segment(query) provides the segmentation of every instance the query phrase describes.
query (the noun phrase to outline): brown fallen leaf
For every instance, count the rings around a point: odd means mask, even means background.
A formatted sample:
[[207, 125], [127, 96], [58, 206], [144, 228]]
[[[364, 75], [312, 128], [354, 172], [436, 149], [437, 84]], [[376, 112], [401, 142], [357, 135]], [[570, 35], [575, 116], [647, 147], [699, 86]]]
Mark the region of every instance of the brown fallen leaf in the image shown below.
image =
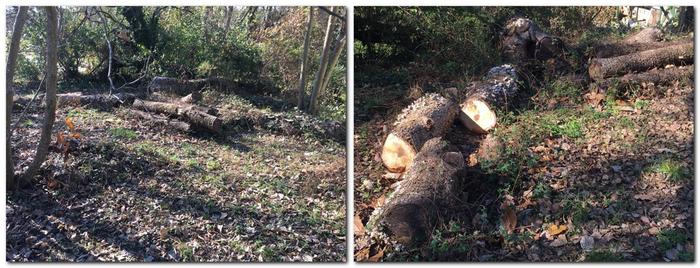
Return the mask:
[[633, 196], [635, 197], [634, 198], [639, 200], [648, 201], [654, 201], [655, 199], [654, 197], [648, 194], [637, 194]]
[[369, 257], [369, 253], [370, 251], [369, 246], [358, 251], [355, 255], [355, 261], [361, 262], [366, 261]]
[[517, 225], [517, 218], [516, 213], [514, 209], [510, 207], [508, 207], [503, 210], [503, 214], [502, 215], [501, 220], [505, 229], [507, 230], [508, 234], [511, 234], [515, 229]]
[[384, 251], [383, 250], [379, 250], [376, 254], [372, 256], [367, 259], [370, 262], [379, 262], [384, 255]]
[[359, 215], [355, 215], [354, 218], [353, 227], [354, 225], [354, 235], [356, 236], [360, 236], [364, 235], [365, 229], [363, 224]]
[[559, 247], [567, 244], [568, 242], [568, 241], [565, 234], [561, 234], [552, 242], [550, 244], [551, 247]]
[[386, 196], [383, 194], [377, 198], [373, 200], [370, 206], [374, 208], [376, 208], [380, 207], [384, 204], [386, 200]]
[[552, 224], [547, 230], [548, 234], [551, 236], [555, 236], [563, 233], [567, 231], [568, 229], [569, 228], [565, 225]]

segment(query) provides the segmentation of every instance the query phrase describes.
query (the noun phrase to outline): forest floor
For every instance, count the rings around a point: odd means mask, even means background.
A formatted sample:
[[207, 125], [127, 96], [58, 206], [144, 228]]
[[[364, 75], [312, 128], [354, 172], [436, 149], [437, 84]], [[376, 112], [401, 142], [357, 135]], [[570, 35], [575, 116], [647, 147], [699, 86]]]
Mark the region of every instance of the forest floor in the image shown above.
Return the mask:
[[[122, 107], [111, 111], [65, 107], [57, 111], [54, 133], [66, 131], [65, 118], [70, 117], [81, 136], [78, 147], [66, 157], [52, 151], [40, 172], [41, 177], [26, 189], [9, 193], [7, 201], [7, 261], [205, 261], [209, 262], [264, 261], [323, 261], [344, 262], [346, 258], [346, 155], [344, 137], [335, 139], [315, 133], [315, 119], [296, 111], [285, 111], [237, 96], [209, 91], [204, 93], [204, 105], [218, 108], [224, 121], [224, 133], [216, 135], [203, 133], [189, 134], [157, 126], [131, 117]], [[26, 160], [33, 156], [43, 120], [43, 109], [34, 105], [18, 125], [12, 138], [16, 166], [26, 166]], [[298, 125], [291, 134], [256, 125], [252, 116], [280, 119], [266, 122], [293, 122]], [[20, 110], [14, 109], [12, 123], [16, 125]]]
[[[370, 236], [373, 226], [365, 226], [374, 210], [383, 204], [400, 177], [384, 169], [380, 156], [381, 147], [396, 116], [411, 100], [399, 85], [380, 88], [359, 84], [356, 97], [382, 92], [385, 99], [372, 103], [356, 102], [355, 161], [355, 259], [361, 261], [494, 261], [568, 262], [591, 261], [692, 261], [694, 254], [694, 181], [693, 177], [694, 91], [692, 84], [677, 82], [670, 86], [661, 87], [657, 96], [634, 96], [623, 101], [603, 95], [598, 105], [591, 105], [582, 97], [588, 90], [574, 87], [545, 86], [537, 96], [528, 96], [526, 108], [501, 113], [496, 129], [489, 134], [504, 142], [505, 155], [494, 163], [478, 163], [472, 156], [485, 136], [472, 134], [457, 121], [445, 139], [459, 148], [469, 165], [467, 183], [459, 207], [445, 208], [448, 212], [423, 245], [409, 248]], [[516, 226], [510, 234], [503, 225], [501, 205], [503, 200], [512, 197], [516, 206]]]

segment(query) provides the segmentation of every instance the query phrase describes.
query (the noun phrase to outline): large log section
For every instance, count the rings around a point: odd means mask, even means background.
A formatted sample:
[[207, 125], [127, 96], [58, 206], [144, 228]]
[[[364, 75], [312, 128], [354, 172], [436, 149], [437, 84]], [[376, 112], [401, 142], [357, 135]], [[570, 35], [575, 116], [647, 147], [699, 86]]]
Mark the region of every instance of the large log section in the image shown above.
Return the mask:
[[434, 138], [427, 141], [416, 156], [414, 162], [407, 170], [398, 188], [383, 207], [379, 219], [379, 225], [387, 228], [390, 235], [399, 242], [405, 245], [422, 242], [427, 238], [435, 225], [441, 212], [455, 206], [458, 194], [462, 189], [462, 172], [467, 164], [459, 150], [450, 150], [449, 145], [440, 138]]
[[589, 67], [589, 76], [594, 80], [598, 81], [609, 77], [621, 75], [631, 72], [644, 71], [657, 67], [663, 67], [669, 64], [681, 65], [685, 63], [692, 63], [694, 54], [693, 49], [693, 43], [687, 43], [650, 50], [643, 51], [611, 58], [593, 59]]
[[123, 105], [131, 105], [135, 98], [135, 95], [126, 93], [119, 93], [112, 95], [104, 94], [84, 95], [80, 92], [73, 92], [75, 93], [57, 94], [57, 99], [58, 107], [71, 106], [86, 106], [94, 108], [107, 109]]
[[496, 107], [506, 108], [513, 103], [520, 87], [519, 81], [519, 77], [515, 68], [511, 65], [507, 64], [491, 68], [482, 80], [471, 83], [469, 87], [466, 100], [460, 106], [459, 118], [463, 125], [473, 132], [482, 134], [486, 133], [495, 126], [497, 120], [495, 112]]
[[387, 169], [393, 172], [403, 172], [412, 162], [416, 154], [421, 148], [425, 142], [432, 138], [441, 137], [447, 132], [454, 120], [457, 114], [457, 104], [451, 100], [434, 93], [423, 96], [402, 111], [397, 118], [394, 128], [385, 140], [382, 151], [381, 157], [383, 162]]
[[195, 106], [178, 104], [176, 103], [170, 103], [147, 101], [136, 99], [133, 103], [132, 107], [141, 110], [160, 113], [178, 117], [190, 123], [217, 133], [221, 131], [222, 120], [215, 116], [209, 114], [196, 108]]

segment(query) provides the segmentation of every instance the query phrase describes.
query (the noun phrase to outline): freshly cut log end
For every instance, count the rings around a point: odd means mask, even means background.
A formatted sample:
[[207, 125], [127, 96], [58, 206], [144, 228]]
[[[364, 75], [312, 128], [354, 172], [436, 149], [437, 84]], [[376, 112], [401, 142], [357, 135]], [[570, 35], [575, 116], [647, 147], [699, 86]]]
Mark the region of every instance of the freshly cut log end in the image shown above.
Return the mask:
[[424, 242], [438, 221], [441, 213], [455, 206], [462, 184], [463, 179], [462, 172], [467, 165], [461, 153], [451, 149], [449, 145], [440, 138], [433, 138], [425, 143], [404, 175], [404, 179], [381, 210], [379, 217], [379, 222], [394, 239], [405, 245], [409, 245]]
[[504, 65], [491, 68], [481, 81], [478, 81], [471, 84], [468, 90], [466, 101], [461, 104], [459, 116], [460, 122], [472, 132], [480, 134], [484, 134], [496, 126], [497, 118], [495, 111], [497, 107], [507, 108], [515, 102], [515, 98], [519, 90], [519, 77], [515, 68], [511, 65]]
[[416, 154], [416, 152], [412, 145], [407, 142], [399, 137], [392, 133], [387, 136], [387, 138], [382, 149], [381, 157], [383, 162], [385, 166], [389, 171], [397, 173], [400, 172], [404, 172], [406, 167], [408, 167], [413, 160]]
[[382, 159], [385, 166], [392, 172], [402, 172], [408, 167], [417, 151], [419, 151], [425, 142], [432, 138], [441, 137], [446, 133], [451, 126], [458, 112], [458, 108], [455, 102], [435, 93], [422, 96], [402, 111], [397, 118], [394, 128], [389, 135], [383, 146], [382, 153]]
[[496, 125], [496, 116], [493, 110], [492, 111], [486, 103], [477, 99], [473, 99], [465, 101], [461, 106], [461, 111], [459, 118], [463, 125], [473, 132], [481, 134], [485, 134]]

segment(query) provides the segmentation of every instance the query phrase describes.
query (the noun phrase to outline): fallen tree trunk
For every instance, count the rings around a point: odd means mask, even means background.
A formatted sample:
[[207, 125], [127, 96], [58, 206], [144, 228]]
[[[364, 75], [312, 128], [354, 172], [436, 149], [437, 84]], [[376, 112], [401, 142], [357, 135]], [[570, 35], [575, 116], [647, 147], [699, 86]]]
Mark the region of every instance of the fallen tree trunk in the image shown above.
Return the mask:
[[381, 156], [383, 162], [386, 168], [392, 172], [402, 172], [412, 163], [413, 159], [425, 142], [432, 138], [441, 137], [447, 132], [455, 118], [457, 113], [457, 108], [455, 102], [434, 93], [423, 96], [402, 111], [394, 124], [394, 128], [387, 137], [383, 145]]
[[692, 63], [694, 54], [693, 49], [693, 43], [687, 43], [634, 53], [626, 55], [611, 58], [593, 59], [589, 67], [589, 76], [594, 80], [598, 81], [610, 77], [638, 71], [645, 71], [657, 67], [663, 67], [669, 64], [681, 65], [685, 63]]
[[689, 39], [680, 40], [671, 42], [656, 42], [634, 43], [618, 42], [601, 44], [601, 45], [595, 47], [593, 51], [593, 55], [597, 58], [606, 58], [620, 56], [638, 52], [643, 51], [656, 49], [671, 46], [692, 43], [693, 41]]
[[663, 37], [663, 32], [659, 28], [653, 27], [645, 28], [635, 33], [630, 35], [623, 39], [623, 42], [628, 44], [633, 43], [649, 43], [656, 42], [660, 41]]
[[187, 105], [183, 105], [175, 103], [170, 103], [147, 101], [136, 99], [131, 107], [141, 110], [160, 113], [178, 117], [198, 127], [204, 128], [217, 133], [221, 132], [221, 128], [222, 120], [216, 116], [209, 114], [195, 106]]
[[224, 86], [230, 82], [226, 79], [213, 77], [211, 78], [185, 80], [166, 77], [154, 77], [148, 87], [150, 91], [162, 91], [179, 95], [184, 96], [201, 90], [208, 85], [220, 87], [220, 86]]
[[119, 93], [111, 95], [105, 94], [84, 95], [80, 92], [73, 92], [75, 93], [57, 94], [57, 99], [58, 107], [73, 106], [84, 106], [106, 110], [123, 105], [131, 105], [135, 99], [135, 95], [127, 93]]
[[191, 132], [194, 130], [192, 125], [182, 121], [174, 119], [170, 119], [156, 116], [142, 111], [132, 109], [128, 109], [127, 112], [132, 116], [141, 119], [149, 121], [157, 125], [168, 127], [181, 131], [186, 132]]
[[[694, 70], [694, 65], [687, 65], [689, 66], [673, 67], [660, 69], [656, 69], [645, 72], [639, 73], [628, 74], [621, 77], [608, 78], [599, 83], [596, 84], [597, 88], [602, 91], [607, 91], [608, 88], [612, 86], [625, 92], [618, 92], [618, 94], [625, 94], [629, 89], [642, 90], [637, 94], [648, 95], [654, 95], [658, 92], [649, 92], [650, 89], [655, 90], [664, 88], [655, 87], [661, 85], [669, 85], [676, 81], [680, 81], [693, 78]], [[647, 83], [651, 83], [657, 86], [650, 87], [635, 87]]]
[[515, 68], [511, 65], [507, 64], [491, 68], [487, 74], [481, 81], [473, 82], [467, 92], [467, 98], [460, 106], [459, 118], [462, 124], [471, 131], [477, 133], [484, 134], [494, 127], [497, 121], [495, 110], [497, 107], [502, 108], [507, 108], [514, 102], [520, 88], [519, 81], [519, 77]]
[[461, 153], [456, 150], [450, 150], [449, 145], [440, 138], [434, 138], [427, 141], [416, 156], [413, 164], [409, 167], [404, 175], [404, 179], [381, 210], [378, 220], [379, 225], [387, 229], [387, 233], [397, 241], [405, 245], [409, 245], [425, 241], [438, 221], [440, 213], [446, 211], [455, 206], [459, 193], [462, 189], [463, 181], [462, 172], [467, 165]]

